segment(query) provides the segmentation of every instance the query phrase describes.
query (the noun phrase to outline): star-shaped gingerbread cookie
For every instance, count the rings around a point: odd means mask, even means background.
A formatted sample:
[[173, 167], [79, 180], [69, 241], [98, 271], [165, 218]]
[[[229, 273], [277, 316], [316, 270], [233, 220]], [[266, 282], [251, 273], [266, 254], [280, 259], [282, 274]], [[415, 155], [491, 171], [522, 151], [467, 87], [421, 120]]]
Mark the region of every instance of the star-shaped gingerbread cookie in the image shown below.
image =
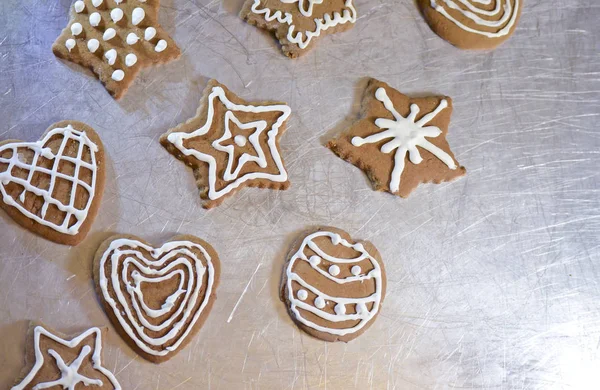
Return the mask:
[[351, 28], [357, 19], [357, 13], [352, 0], [246, 0], [240, 16], [250, 24], [266, 30], [273, 31], [282, 46], [283, 53], [291, 58], [295, 58], [305, 53], [321, 35], [345, 31]]
[[435, 96], [423, 98], [409, 98], [386, 84], [371, 78], [363, 95], [361, 118], [346, 132], [329, 142], [328, 146], [334, 153], [365, 171], [376, 190], [386, 191], [406, 198], [420, 183], [439, 183], [449, 181], [466, 174], [466, 169], [457, 163], [446, 139], [452, 108], [452, 99], [444, 96]]
[[10, 390], [41, 389], [53, 389], [57, 388], [79, 390], [90, 388], [101, 390], [121, 390], [121, 386], [114, 375], [101, 364], [102, 335], [106, 333], [106, 328], [102, 329], [94, 327], [69, 340], [48, 330], [44, 326], [32, 324], [29, 333], [33, 338], [33, 347], [28, 347], [26, 353], [26, 361], [29, 366], [24, 370], [21, 379]]
[[202, 204], [206, 209], [220, 205], [225, 197], [233, 195], [236, 191], [245, 186], [283, 190], [289, 187], [289, 181], [279, 149], [279, 139], [285, 130], [286, 122], [291, 112], [290, 107], [283, 103], [270, 102], [248, 103], [230, 92], [226, 87], [215, 80], [211, 80], [206, 88], [196, 116], [185, 123], [169, 131], [161, 137], [160, 142], [168, 151], [193, 168], [201, 198], [206, 201]]
[[53, 45], [52, 50], [57, 57], [79, 64], [92, 70], [115, 99], [121, 99], [142, 68], [168, 62], [180, 56], [180, 49], [158, 23], [157, 19], [160, 0], [76, 0], [72, 6], [69, 24], [62, 32]]

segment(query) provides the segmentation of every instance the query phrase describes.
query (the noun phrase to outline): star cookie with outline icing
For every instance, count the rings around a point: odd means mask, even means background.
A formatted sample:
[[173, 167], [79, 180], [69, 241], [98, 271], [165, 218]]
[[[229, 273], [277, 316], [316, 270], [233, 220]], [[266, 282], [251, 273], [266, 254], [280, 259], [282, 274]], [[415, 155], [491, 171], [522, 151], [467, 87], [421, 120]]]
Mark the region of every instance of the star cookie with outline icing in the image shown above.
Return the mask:
[[22, 372], [21, 376], [10, 390], [41, 389], [54, 389], [58, 388], [74, 390], [92, 389], [105, 390], [121, 390], [121, 386], [116, 378], [109, 370], [102, 366], [101, 358], [102, 346], [102, 336], [107, 334], [107, 328], [92, 327], [74, 338], [68, 339], [64, 336], [48, 330], [44, 326], [31, 323], [28, 334], [33, 340], [33, 348], [28, 344], [26, 348], [26, 367]]
[[273, 32], [279, 41], [286, 56], [295, 58], [306, 53], [320, 36], [345, 31], [351, 28], [357, 20], [357, 13], [352, 0], [246, 0], [241, 12], [240, 16], [250, 24]]
[[223, 85], [214, 80], [210, 80], [206, 88], [199, 108], [195, 117], [162, 135], [160, 139], [161, 144], [172, 154], [193, 168], [203, 203], [203, 208], [211, 208], [219, 205], [226, 198], [245, 186], [283, 190], [287, 189], [290, 184], [279, 149], [279, 140], [285, 130], [286, 122], [292, 110], [284, 103], [270, 102], [248, 103], [231, 92]]
[[329, 141], [328, 146], [336, 155], [362, 169], [367, 175], [376, 190], [388, 192], [406, 198], [421, 183], [437, 183], [451, 181], [466, 174], [466, 169], [457, 162], [446, 139], [452, 108], [452, 99], [445, 96], [435, 96], [423, 98], [410, 98], [381, 81], [370, 79], [362, 99], [361, 119], [338, 137]]
[[158, 13], [160, 0], [76, 0], [71, 7], [71, 14], [69, 23], [51, 47], [57, 57], [79, 64], [91, 70], [115, 99], [121, 99], [142, 68], [166, 63], [179, 57], [181, 53], [179, 48], [168, 34], [158, 23]]

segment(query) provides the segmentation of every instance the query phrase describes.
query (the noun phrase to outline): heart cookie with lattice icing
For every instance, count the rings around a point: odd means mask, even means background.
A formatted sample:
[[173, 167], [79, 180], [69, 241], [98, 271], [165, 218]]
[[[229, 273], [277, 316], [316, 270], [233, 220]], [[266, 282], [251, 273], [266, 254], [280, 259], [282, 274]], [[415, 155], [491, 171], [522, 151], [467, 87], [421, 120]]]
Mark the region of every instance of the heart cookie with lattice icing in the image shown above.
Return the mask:
[[134, 350], [146, 359], [157, 363], [168, 360], [183, 348], [199, 330], [207, 317], [216, 298], [216, 289], [219, 282], [220, 262], [216, 252], [208, 243], [194, 236], [186, 235], [174, 237], [157, 249], [137, 237], [126, 235], [117, 235], [106, 240], [97, 251], [94, 262], [94, 278], [98, 295], [103, 302], [107, 314], [122, 336]]
[[91, 69], [114, 98], [119, 99], [123, 96], [142, 68], [169, 62], [181, 56], [180, 50], [167, 33], [158, 23], [159, 0], [77, 0], [72, 5], [71, 16], [68, 26], [64, 29], [53, 45], [52, 50], [57, 57], [80, 64]]
[[38, 142], [28, 142], [8, 140], [0, 143], [0, 192], [2, 196], [0, 206], [20, 225], [45, 238], [61, 244], [76, 245], [86, 236], [97, 213], [104, 189], [105, 177], [103, 145], [97, 133], [90, 127], [83, 123], [75, 121], [62, 121], [51, 126]]

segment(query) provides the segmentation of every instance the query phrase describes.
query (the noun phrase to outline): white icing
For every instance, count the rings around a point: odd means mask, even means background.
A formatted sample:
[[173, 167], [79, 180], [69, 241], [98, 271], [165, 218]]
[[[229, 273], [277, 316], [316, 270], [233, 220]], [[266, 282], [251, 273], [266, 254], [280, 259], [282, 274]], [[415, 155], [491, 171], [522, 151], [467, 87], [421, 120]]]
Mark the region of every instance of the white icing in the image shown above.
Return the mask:
[[113, 28], [110, 28], [106, 29], [103, 35], [103, 39], [104, 41], [108, 41], [115, 37], [116, 35], [116, 30]]
[[330, 275], [335, 276], [339, 275], [340, 271], [340, 267], [334, 264], [329, 267], [328, 271]]
[[358, 137], [353, 137], [351, 141], [354, 146], [359, 147], [365, 144], [378, 143], [383, 140], [391, 138], [391, 140], [381, 146], [380, 150], [386, 154], [396, 150], [394, 158], [394, 164], [389, 185], [390, 191], [394, 193], [400, 189], [400, 179], [405, 166], [405, 159], [408, 152], [410, 162], [417, 165], [423, 160], [417, 146], [427, 150], [439, 159], [452, 170], [457, 168], [452, 157], [440, 148], [428, 141], [426, 137], [438, 137], [442, 132], [437, 126], [424, 126], [436, 117], [448, 104], [446, 99], [442, 99], [436, 109], [416, 121], [416, 117], [421, 109], [415, 104], [411, 104], [410, 113], [406, 118], [399, 114], [394, 107], [384, 88], [378, 88], [374, 96], [384, 104], [385, 108], [394, 116], [394, 120], [383, 118], [376, 119], [375, 125], [384, 131], [370, 135], [366, 138]]
[[117, 56], [117, 51], [114, 49], [109, 49], [104, 55], [107, 60], [108, 64], [112, 66], [113, 64], [114, 66]]
[[[161, 248], [153, 248], [139, 241], [120, 237], [112, 242], [101, 258], [99, 266], [99, 283], [104, 299], [111, 307], [122, 328], [141, 350], [155, 356], [164, 356], [177, 349], [192, 330], [210, 299], [213, 289], [215, 270], [210, 256], [204, 247], [196, 243], [188, 241], [174, 241], [165, 243]], [[176, 276], [180, 276], [179, 288], [167, 298], [161, 309], [153, 310], [145, 305], [141, 283], [158, 283]], [[169, 317], [157, 325], [151, 324], [145, 317], [157, 318], [169, 313]], [[146, 329], [153, 331], [169, 330], [161, 337], [153, 338], [146, 333]], [[132, 275], [133, 283], [127, 280], [129, 266], [136, 268]], [[125, 288], [133, 305], [133, 312], [122, 289], [122, 284]], [[177, 310], [171, 313], [172, 309], [180, 296], [184, 296]], [[198, 309], [193, 312], [203, 289], [204, 297]], [[145, 258], [138, 248], [143, 249], [152, 255], [151, 259]], [[194, 251], [200, 251], [206, 263], [206, 267]], [[105, 265], [110, 264], [110, 275], [106, 274]], [[109, 282], [116, 299], [112, 297], [108, 289]], [[206, 272], [207, 284], [203, 286], [203, 277]], [[183, 284], [185, 272], [187, 275], [187, 286]], [[170, 347], [162, 348], [165, 343], [171, 343]], [[185, 271], [174, 268], [183, 266]], [[122, 273], [118, 272], [122, 265]], [[181, 334], [184, 326], [187, 326]]]
[[85, 3], [81, 0], [77, 0], [74, 4], [74, 8], [76, 13], [81, 13], [85, 8]]
[[79, 23], [74, 23], [71, 25], [71, 29], [72, 35], [77, 36], [82, 33], [83, 29], [82, 25]]
[[[430, 6], [460, 28], [468, 32], [485, 36], [489, 38], [497, 38], [509, 34], [515, 23], [518, 16], [520, 4], [520, 0], [514, 0], [514, 9], [510, 0], [431, 0]], [[453, 16], [448, 10], [459, 12], [464, 18], [469, 19], [469, 25], [466, 25]], [[496, 2], [493, 10], [488, 10], [483, 7], [478, 7], [475, 3], [485, 6], [492, 4], [492, 1]], [[481, 27], [492, 28], [498, 30], [494, 32], [487, 31]]]
[[135, 33], [132, 32], [127, 35], [126, 40], [127, 44], [132, 45], [133, 45], [138, 42], [139, 38]]
[[302, 289], [300, 289], [297, 293], [298, 299], [302, 300], [303, 301], [307, 299], [308, 297], [308, 292], [306, 290]]
[[[357, 332], [375, 317], [379, 309], [383, 292], [383, 279], [380, 265], [365, 249], [361, 244], [351, 244], [336, 233], [325, 231], [318, 231], [307, 236], [303, 241], [298, 251], [293, 255], [286, 268], [286, 282], [287, 299], [290, 303], [290, 308], [298, 321], [318, 331], [341, 336]], [[360, 298], [332, 297], [326, 294], [307, 282], [298, 274], [294, 270], [294, 265], [299, 261], [307, 261], [313, 269], [330, 280], [338, 284], [355, 283], [362, 283], [367, 280], [373, 279], [375, 287], [374, 293], [368, 297]], [[373, 268], [365, 275], [356, 275], [340, 279], [330, 275], [323, 271], [306, 256], [305, 252], [308, 247], [320, 257], [339, 266], [365, 261], [369, 261]], [[333, 257], [324, 252], [314, 241], [319, 237], [329, 237], [334, 245], [341, 245], [351, 248], [360, 253], [358, 257], [349, 259]], [[310, 312], [325, 320], [333, 322], [341, 322], [351, 320], [360, 322], [351, 327], [340, 329], [319, 325], [304, 317], [299, 309]], [[314, 302], [314, 306], [295, 298], [293, 290], [293, 283], [300, 285], [302, 289], [310, 291], [317, 296]], [[322, 310], [325, 306], [327, 301], [334, 302], [335, 315]], [[346, 314], [346, 305], [355, 305], [357, 314]], [[371, 311], [367, 310], [367, 303], [373, 303]]]
[[97, 8], [98, 7], [103, 3], [103, 0], [92, 0], [92, 5]]
[[139, 7], [136, 7], [132, 12], [132, 24], [136, 26], [143, 20], [145, 16], [145, 12], [143, 8]]
[[70, 53], [75, 46], [76, 46], [76, 41], [74, 39], [70, 38], [66, 40], [65, 45]]
[[247, 138], [241, 135], [236, 135], [234, 138], [234, 142], [240, 147], [244, 147], [247, 143]]
[[155, 28], [153, 27], [149, 27], [145, 29], [144, 35], [144, 39], [147, 41], [149, 41], [155, 37], [157, 32]]
[[88, 50], [93, 53], [95, 53], [99, 47], [99, 41], [96, 39], [90, 39], [87, 43]]
[[[41, 326], [37, 326], [34, 330], [34, 345], [35, 363], [32, 369], [24, 379], [18, 384], [12, 387], [11, 390], [23, 390], [27, 388], [32, 388], [33, 390], [53, 388], [58, 388], [73, 390], [76, 388], [81, 388], [80, 384], [86, 387], [90, 385], [99, 386], [104, 386], [102, 379], [93, 379], [80, 374], [79, 370], [84, 361], [91, 359], [93, 369], [97, 371], [108, 379], [111, 385], [114, 390], [121, 390], [121, 386], [114, 375], [101, 365], [101, 360], [102, 342], [101, 338], [102, 334], [100, 329], [96, 327], [91, 328], [75, 338], [69, 341], [63, 339], [51, 333]], [[61, 373], [61, 377], [55, 380], [47, 382], [39, 383], [32, 387], [33, 381], [45, 362], [44, 354], [41, 349], [40, 343], [40, 339], [42, 335], [61, 345], [71, 349], [75, 348], [90, 336], [94, 336], [93, 354], [91, 346], [85, 344], [81, 349], [76, 359], [67, 365], [62, 357], [54, 349], [48, 349], [47, 352], [54, 360], [54, 362], [49, 362], [48, 365], [55, 365]]]
[[[0, 173], [0, 190], [2, 194], [4, 203], [17, 209], [27, 217], [38, 223], [49, 227], [63, 234], [76, 235], [87, 216], [95, 195], [97, 168], [95, 155], [98, 151], [98, 146], [89, 139], [84, 131], [79, 131], [69, 125], [64, 128], [55, 128], [49, 131], [42, 140], [35, 142], [20, 142], [10, 143], [0, 146], [0, 155], [7, 150], [12, 150], [11, 158], [0, 157], [0, 162], [8, 165], [7, 169]], [[75, 180], [76, 184], [72, 186], [69, 203], [65, 205], [52, 196], [57, 178], [65, 179], [70, 181]], [[44, 199], [44, 203], [40, 211], [40, 215], [34, 214], [25, 208], [23, 202], [25, 192], [30, 192]], [[63, 222], [60, 226], [44, 219], [49, 205], [53, 205], [66, 214]], [[48, 189], [41, 189], [31, 184], [35, 171], [49, 175], [51, 179]], [[24, 186], [24, 191], [20, 196], [21, 202], [18, 202], [6, 192], [5, 185], [11, 182]], [[79, 209], [74, 206], [76, 188], [84, 189], [89, 195], [87, 202], [83, 209]], [[73, 177], [69, 176], [58, 171], [60, 160], [71, 162], [75, 167]], [[18, 148], [30, 149], [34, 154], [31, 164], [27, 164], [19, 159]], [[56, 155], [46, 145], [55, 135], [62, 135], [63, 138]], [[64, 155], [65, 148], [69, 140], [78, 145], [77, 157], [75, 158]], [[91, 185], [79, 179], [79, 170], [84, 167], [92, 172]], [[26, 180], [12, 175], [12, 168], [29, 169], [29, 174]], [[48, 169], [36, 165], [40, 156], [54, 161], [52, 168]], [[85, 145], [90, 150], [91, 164], [81, 160]], [[72, 215], [76, 218], [75, 225], [68, 227]]]
[[125, 75], [123, 70], [117, 69], [112, 73], [111, 78], [116, 81], [122, 81]]
[[89, 17], [89, 22], [91, 26], [96, 27], [98, 26], [101, 20], [101, 16], [100, 13], [96, 12], [93, 12]]
[[135, 54], [131, 53], [128, 53], [125, 59], [125, 63], [127, 67], [130, 67], [136, 64], [137, 62], [137, 57]]
[[321, 258], [318, 256], [312, 255], [309, 259], [310, 264], [314, 267], [321, 263]]
[[163, 39], [162, 39], [158, 41], [155, 47], [155, 51], [157, 52], [160, 52], [164, 51], [167, 47], [167, 41]]
[[[258, 15], [264, 15], [265, 21], [270, 22], [274, 20], [282, 24], [286, 24], [289, 26], [286, 38], [289, 42], [297, 44], [301, 49], [305, 49], [309, 44], [312, 38], [320, 36], [321, 32], [341, 24], [356, 22], [356, 11], [353, 5], [353, 0], [345, 0], [344, 8], [341, 12], [333, 12], [333, 18], [330, 14], [326, 14], [320, 19], [314, 17], [315, 27], [314, 31], [299, 32], [295, 33], [296, 26], [294, 23], [292, 14], [286, 12], [285, 15], [279, 10], [274, 11], [268, 8], [258, 8], [262, 0], [255, 0], [250, 11]], [[304, 17], [312, 17], [313, 4], [320, 4], [324, 0], [307, 0], [309, 6], [305, 6], [306, 0], [285, 0], [281, 2], [290, 3], [299, 2], [299, 9]]]
[[356, 265], [351, 268], [351, 274], [355, 276], [359, 275], [361, 272], [362, 271], [360, 266]]
[[115, 8], [111, 10], [110, 15], [112, 20], [116, 23], [120, 21], [123, 18], [124, 14], [121, 8]]
[[[287, 174], [283, 165], [282, 159], [277, 148], [276, 141], [280, 126], [287, 120], [292, 110], [286, 105], [274, 105], [258, 106], [234, 104], [227, 98], [223, 89], [217, 86], [213, 88], [208, 98], [207, 121], [202, 127], [190, 133], [180, 132], [171, 132], [167, 138], [183, 155], [194, 157], [209, 164], [208, 175], [209, 190], [208, 195], [209, 199], [215, 200], [235, 189], [248, 180], [257, 179], [266, 179], [277, 182], [286, 182]], [[194, 149], [186, 148], [183, 144], [186, 140], [206, 134], [211, 129], [215, 114], [214, 103], [216, 97], [227, 107], [225, 133], [221, 138], [213, 143], [214, 147], [218, 146], [224, 151], [231, 153], [233, 145], [223, 146], [219, 143], [231, 136], [228, 125], [229, 120], [234, 120], [233, 111], [249, 112], [258, 114], [268, 112], [282, 112], [267, 134], [269, 150], [279, 173], [273, 174], [262, 172], [249, 172], [239, 177], [235, 175], [240, 173], [240, 166], [249, 161], [264, 164], [264, 153], [257, 138], [249, 137], [257, 152], [258, 156], [242, 155], [235, 172], [231, 172], [232, 167], [231, 154], [225, 175], [232, 180], [218, 191], [216, 187], [217, 173], [217, 162], [213, 156]], [[257, 128], [261, 127], [260, 121], [252, 122], [252, 126]], [[243, 126], [250, 126], [251, 124], [239, 124]]]

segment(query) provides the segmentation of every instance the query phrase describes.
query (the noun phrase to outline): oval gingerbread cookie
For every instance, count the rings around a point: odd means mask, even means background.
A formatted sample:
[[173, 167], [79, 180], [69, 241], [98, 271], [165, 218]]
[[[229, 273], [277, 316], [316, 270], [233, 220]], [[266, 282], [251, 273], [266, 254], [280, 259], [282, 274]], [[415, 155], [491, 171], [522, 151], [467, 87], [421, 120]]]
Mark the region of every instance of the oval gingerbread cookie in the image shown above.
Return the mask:
[[348, 233], [336, 228], [322, 227], [302, 236], [293, 246], [290, 257], [284, 268], [281, 289], [281, 298], [286, 304], [292, 318], [300, 328], [312, 336], [327, 341], [342, 341], [347, 342], [361, 335], [374, 321], [380, 310], [385, 295], [386, 279], [383, 263], [377, 249], [369, 242], [355, 242]]
[[523, 4], [523, 0], [417, 0], [424, 16], [430, 26], [435, 33], [452, 44], [462, 49], [493, 49], [510, 37], [514, 31], [518, 22]]

